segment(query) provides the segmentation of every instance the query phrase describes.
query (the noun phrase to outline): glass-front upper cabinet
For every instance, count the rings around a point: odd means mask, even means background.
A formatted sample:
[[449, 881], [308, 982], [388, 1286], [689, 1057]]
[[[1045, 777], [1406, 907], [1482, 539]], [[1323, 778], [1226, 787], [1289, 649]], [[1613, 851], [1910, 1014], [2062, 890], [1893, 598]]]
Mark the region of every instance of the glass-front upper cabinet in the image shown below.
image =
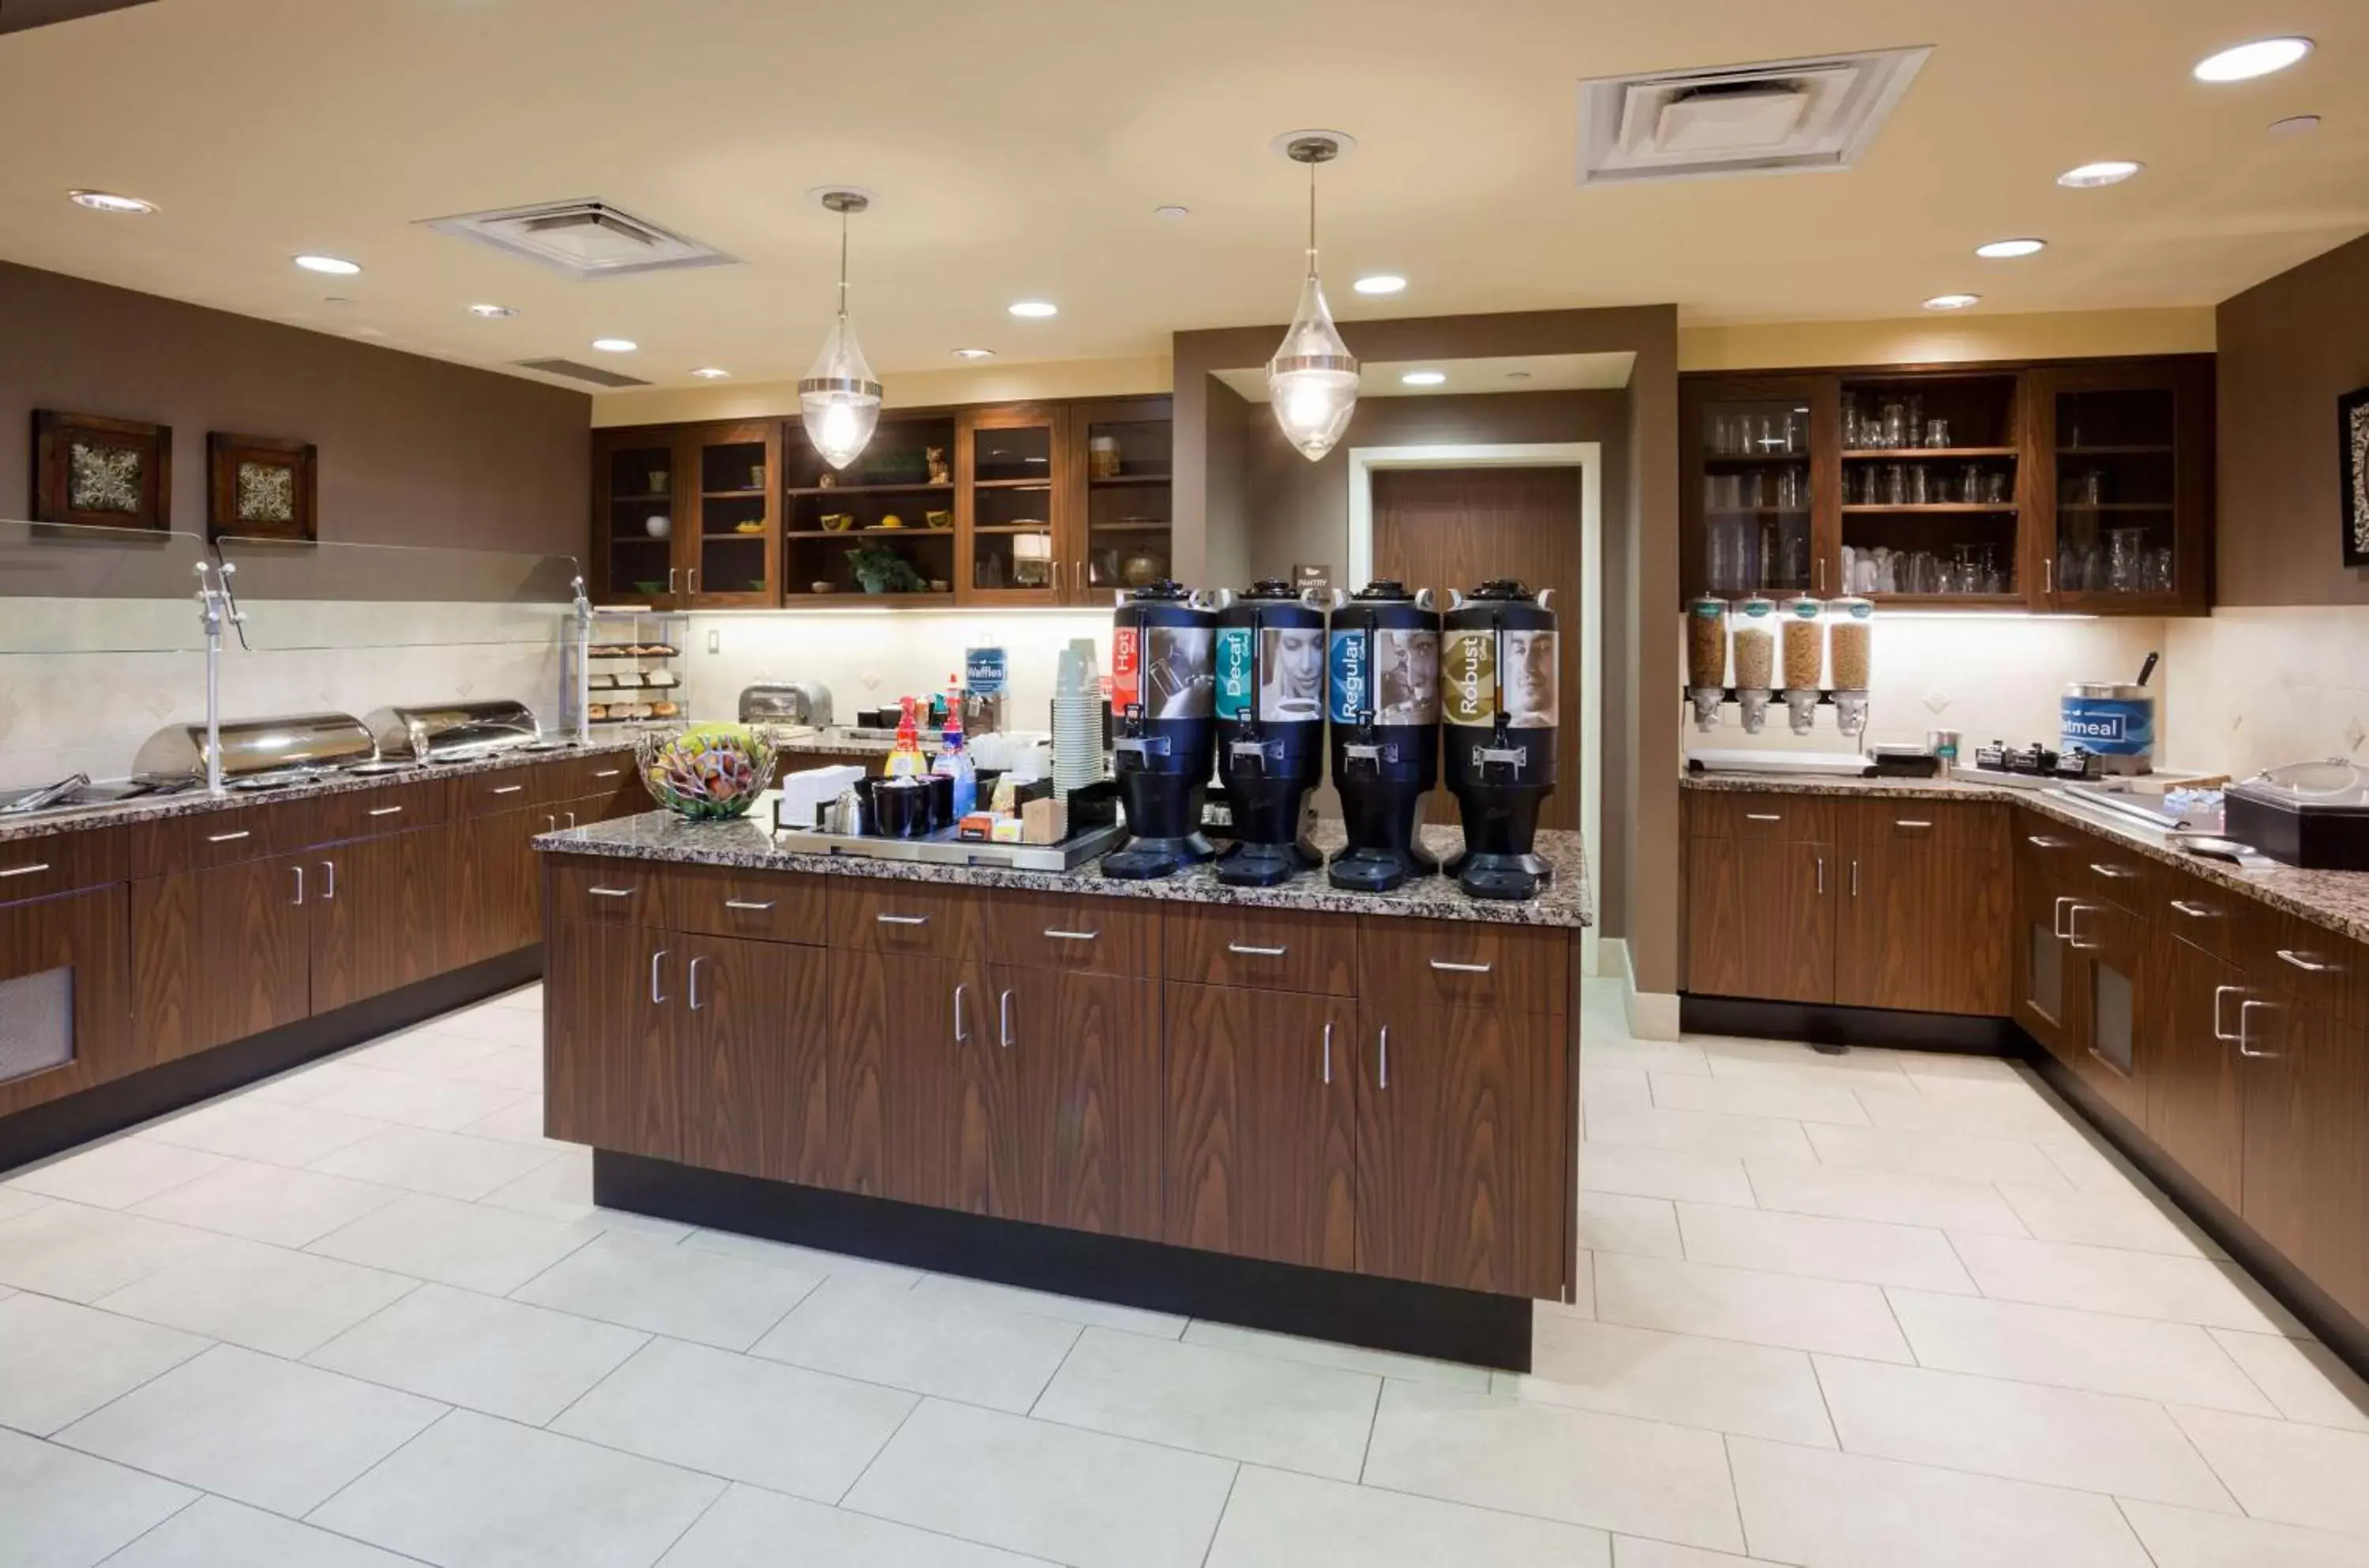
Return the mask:
[[676, 562], [678, 431], [618, 429], [597, 432], [594, 555], [590, 589], [596, 600], [669, 604], [681, 587], [681, 572]]
[[1076, 406], [1070, 412], [1076, 494], [1082, 498], [1083, 526], [1064, 575], [1065, 598], [1070, 602], [1108, 602], [1115, 592], [1173, 575], [1173, 429], [1170, 399], [1162, 396]]
[[1840, 589], [1882, 602], [1960, 607], [2010, 607], [2026, 599], [2022, 376], [2016, 371], [1845, 374], [1840, 381], [1837, 418], [1841, 451], [1838, 493]]
[[1820, 555], [1814, 501], [1828, 451], [1821, 450], [1815, 380], [1807, 377], [1724, 378], [1714, 392], [1701, 383], [1682, 383], [1681, 470], [1690, 476], [1683, 495], [1682, 568], [1686, 591], [1737, 598], [1755, 593], [1817, 591]]
[[778, 601], [779, 509], [775, 497], [780, 456], [780, 421], [766, 420], [696, 429], [687, 456], [697, 488], [693, 494], [695, 532], [677, 557], [682, 570], [682, 597], [703, 606], [769, 606]]
[[956, 418], [947, 412], [886, 412], [864, 451], [843, 470], [834, 470], [807, 440], [799, 420], [784, 421], [782, 460], [786, 477], [783, 558], [784, 602], [790, 605], [859, 599], [877, 603], [928, 605], [953, 602], [956, 554]]
[[2202, 612], [2210, 591], [2206, 514], [2211, 503], [2212, 378], [2209, 359], [2198, 356], [2120, 364], [2043, 368], [2031, 373], [2039, 413], [2037, 441], [2045, 472], [2040, 489], [2049, 525], [2043, 530], [2043, 593], [2050, 607], [2083, 611]]
[[1071, 544], [1065, 484], [1057, 461], [1062, 448], [1062, 411], [1045, 406], [1019, 406], [966, 412], [957, 431], [957, 569], [964, 575], [958, 591], [965, 603], [1056, 604], [1069, 596], [1081, 552]]

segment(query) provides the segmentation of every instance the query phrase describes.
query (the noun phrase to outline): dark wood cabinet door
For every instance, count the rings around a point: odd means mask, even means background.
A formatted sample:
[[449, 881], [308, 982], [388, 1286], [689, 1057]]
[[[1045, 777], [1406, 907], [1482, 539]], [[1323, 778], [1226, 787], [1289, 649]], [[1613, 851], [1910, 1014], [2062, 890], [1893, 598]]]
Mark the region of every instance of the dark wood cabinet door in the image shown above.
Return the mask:
[[1861, 814], [1844, 855], [1837, 946], [1835, 1001], [1842, 1005], [1995, 1016], [2008, 1013], [2010, 974], [2008, 935], [2011, 925], [2012, 864], [2006, 853], [1958, 847], [1951, 825], [1930, 807], [1896, 810], [1887, 805], [1875, 814]]
[[997, 987], [999, 1045], [1006, 1072], [1017, 1072], [1020, 1116], [994, 1131], [1013, 1144], [1013, 1160], [1023, 1173], [1018, 1218], [1086, 1231], [1155, 1239], [1161, 1234], [1162, 1123], [1158, 986], [1132, 977], [998, 966], [991, 971]]
[[1356, 1106], [1359, 1029], [1356, 1005], [1347, 1000], [1171, 982], [1164, 990], [1166, 1114], [1164, 1238], [1174, 1244], [1343, 1271], [1356, 1267]]
[[683, 1034], [686, 955], [682, 942], [662, 932], [624, 925], [564, 921], [554, 922], [545, 947], [545, 1136], [604, 1149], [669, 1159], [681, 1158], [681, 1087], [678, 1062]]
[[2068, 1062], [2078, 1050], [2075, 1031], [2073, 957], [2063, 936], [2063, 916], [2074, 901], [2058, 882], [2019, 857], [2012, 936], [2012, 1019], [2054, 1056]]
[[310, 960], [312, 901], [320, 888], [320, 875], [314, 856], [246, 861], [132, 883], [132, 930], [135, 1023], [143, 1053], [151, 1062], [178, 1058], [303, 1019], [311, 1012]]
[[2234, 1212], [2241, 1208], [2244, 1119], [2242, 1062], [2236, 1049], [2236, 1008], [2245, 995], [2244, 975], [2218, 958], [2167, 933], [2156, 933], [2146, 976], [2148, 1002], [2145, 1013], [2150, 1047], [2145, 1086], [2146, 1127], [2153, 1139], [2199, 1183]]
[[674, 934], [685, 961], [681, 1043], [681, 1159], [692, 1165], [871, 1195], [879, 1192], [879, 1096], [876, 1056], [859, 1060], [842, 1049], [830, 1026], [827, 959], [821, 950], [782, 944]]
[[1834, 1000], [1837, 918], [1840, 875], [1835, 849], [1828, 844], [1746, 841], [1735, 845], [1741, 871], [1744, 971], [1746, 989], [1738, 994], [1778, 1001], [1825, 1002]]
[[831, 966], [830, 1014], [835, 1048], [876, 1082], [880, 1106], [879, 1178], [885, 1196], [936, 1207], [955, 1207], [966, 1157], [956, 1147], [958, 1086], [966, 1070], [962, 1059], [981, 1049], [993, 1050], [983, 970], [946, 959], [827, 949]]
[[504, 955], [541, 941], [541, 867], [530, 842], [544, 829], [547, 812], [537, 806], [504, 810], [464, 819], [459, 827], [459, 949], [454, 961], [466, 965]]
[[132, 1028], [126, 893], [120, 885], [0, 906], [0, 987], [24, 988], [17, 1014], [29, 1023], [46, 1018], [54, 1034], [10, 1040], [0, 1070], [0, 1115], [106, 1082], [149, 1064]]
[[406, 973], [418, 962], [406, 921], [406, 882], [411, 853], [403, 835], [326, 846], [304, 862], [310, 878], [310, 979], [312, 1012], [324, 1013], [395, 989], [418, 977]]
[[1563, 1191], [1564, 1021], [1561, 1016], [1462, 1008], [1400, 1010], [1386, 1017], [1362, 1008], [1356, 1216], [1359, 1271], [1477, 1290], [1553, 1299], [1563, 1292], [1563, 1204], [1575, 1198]]
[[2325, 1011], [2297, 1004], [2288, 995], [2256, 988], [2236, 1005], [2235, 1048], [2241, 1057], [2244, 1117], [2243, 1217], [2260, 1235], [2330, 1296], [2358, 1315], [2369, 1308], [2369, 1207], [2364, 1207], [2364, 1165], [2369, 1150], [2369, 1036]]
[[2146, 1117], [2146, 1081], [2155, 1043], [2149, 1036], [2145, 999], [2146, 926], [2135, 915], [2115, 905], [2084, 898], [2066, 906], [2066, 942], [2073, 958], [2075, 1049], [2067, 1058], [2069, 1064], [2103, 1098], [2136, 1126]]

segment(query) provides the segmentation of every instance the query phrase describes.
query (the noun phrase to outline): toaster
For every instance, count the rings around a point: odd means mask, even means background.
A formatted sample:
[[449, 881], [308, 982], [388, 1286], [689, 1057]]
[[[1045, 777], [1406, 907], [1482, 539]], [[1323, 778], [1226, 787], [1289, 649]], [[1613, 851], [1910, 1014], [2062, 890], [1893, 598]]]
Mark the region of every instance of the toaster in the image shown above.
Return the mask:
[[833, 724], [830, 689], [818, 681], [760, 682], [742, 689], [738, 700], [738, 715], [740, 723], [795, 725], [824, 727]]

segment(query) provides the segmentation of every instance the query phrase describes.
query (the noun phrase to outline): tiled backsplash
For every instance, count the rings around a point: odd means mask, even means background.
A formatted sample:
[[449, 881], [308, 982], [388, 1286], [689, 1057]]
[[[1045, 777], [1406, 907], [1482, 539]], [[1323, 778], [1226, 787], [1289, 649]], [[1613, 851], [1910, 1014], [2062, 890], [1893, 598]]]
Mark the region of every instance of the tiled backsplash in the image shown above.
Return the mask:
[[2197, 759], [2238, 777], [2283, 762], [2330, 757], [2362, 760], [2369, 731], [2369, 605], [2222, 609], [2208, 620], [2169, 622], [2166, 662], [2180, 671], [2170, 702], [2169, 719], [2181, 739], [2176, 756]]

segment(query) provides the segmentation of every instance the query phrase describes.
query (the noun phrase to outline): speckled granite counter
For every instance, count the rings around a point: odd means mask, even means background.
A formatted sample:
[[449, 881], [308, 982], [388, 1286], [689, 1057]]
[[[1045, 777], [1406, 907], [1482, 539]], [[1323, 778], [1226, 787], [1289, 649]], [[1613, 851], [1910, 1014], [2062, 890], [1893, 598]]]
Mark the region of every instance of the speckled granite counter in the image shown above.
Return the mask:
[[2021, 788], [1972, 780], [1906, 780], [1792, 774], [1707, 773], [1681, 775], [1682, 791], [1753, 792], [1867, 798], [1953, 799], [2004, 802], [2025, 807], [2043, 817], [2112, 839], [2156, 861], [2247, 896], [2356, 941], [2369, 943], [2369, 873], [2302, 870], [2269, 862], [2245, 867], [2186, 853], [2157, 834], [2042, 788]]
[[[746, 818], [720, 823], [691, 823], [670, 812], [654, 812], [535, 838], [536, 849], [651, 861], [716, 864], [994, 887], [1363, 914], [1391, 915], [1571, 928], [1592, 925], [1593, 911], [1585, 846], [1575, 831], [1543, 831], [1536, 850], [1555, 870], [1553, 881], [1538, 898], [1523, 903], [1474, 900], [1444, 877], [1423, 877], [1388, 895], [1352, 893], [1331, 888], [1319, 871], [1276, 888], [1234, 888], [1219, 884], [1212, 867], [1203, 866], [1158, 881], [1115, 881], [1091, 864], [1070, 873], [1023, 872], [994, 866], [961, 866], [781, 851], [773, 845], [768, 802]], [[1451, 828], [1425, 829], [1424, 845], [1444, 858], [1460, 847], [1460, 834]], [[1313, 840], [1327, 854], [1344, 842], [1338, 823], [1325, 822]]]
[[626, 737], [603, 737], [588, 746], [500, 753], [474, 761], [410, 766], [391, 772], [332, 774], [316, 783], [268, 790], [232, 790], [217, 797], [199, 790], [26, 817], [0, 816], [0, 843], [58, 833], [315, 798], [331, 795], [578, 757], [632, 751], [635, 742]]

